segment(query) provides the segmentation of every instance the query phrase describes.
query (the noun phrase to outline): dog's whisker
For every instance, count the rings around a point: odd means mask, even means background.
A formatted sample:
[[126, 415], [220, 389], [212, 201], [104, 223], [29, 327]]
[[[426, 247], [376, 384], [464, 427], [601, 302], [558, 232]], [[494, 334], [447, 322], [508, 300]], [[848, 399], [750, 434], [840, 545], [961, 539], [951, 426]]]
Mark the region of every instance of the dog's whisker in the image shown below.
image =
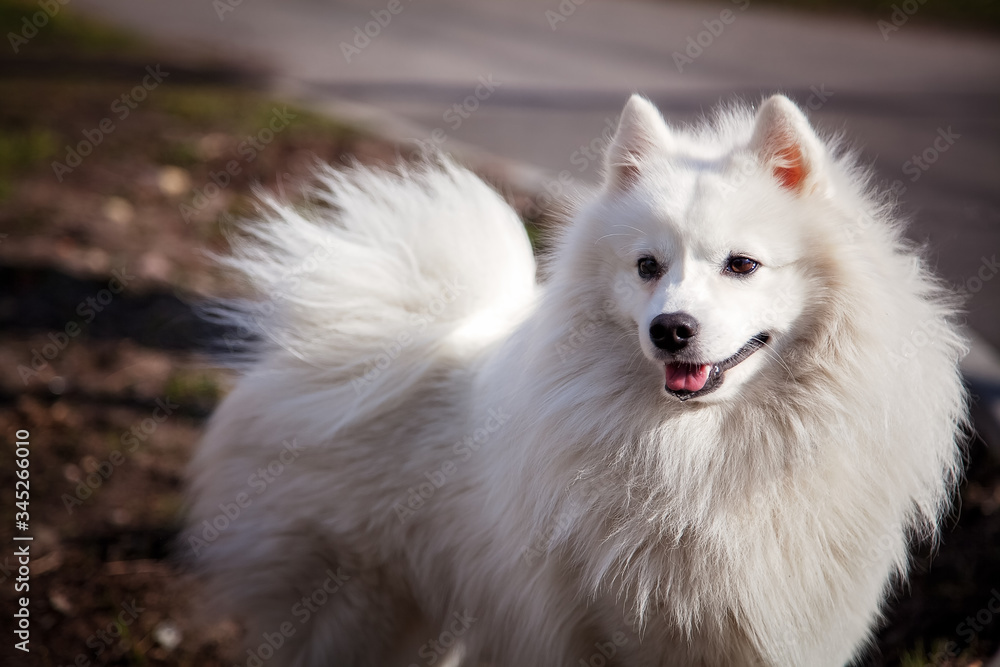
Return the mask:
[[613, 226], [618, 227], [624, 227], [635, 231], [646, 237], [647, 233], [633, 226], [621, 223], [617, 223]]
[[762, 344], [761, 351], [771, 359], [772, 359], [782, 367], [787, 373], [790, 380], [795, 380], [795, 375], [791, 369], [776, 350], [774, 350], [773, 345], [769, 342]]
[[632, 235], [621, 233], [610, 233], [602, 236], [595, 240], [594, 243], [595, 245], [601, 241], [607, 238], [621, 236], [630, 236]]

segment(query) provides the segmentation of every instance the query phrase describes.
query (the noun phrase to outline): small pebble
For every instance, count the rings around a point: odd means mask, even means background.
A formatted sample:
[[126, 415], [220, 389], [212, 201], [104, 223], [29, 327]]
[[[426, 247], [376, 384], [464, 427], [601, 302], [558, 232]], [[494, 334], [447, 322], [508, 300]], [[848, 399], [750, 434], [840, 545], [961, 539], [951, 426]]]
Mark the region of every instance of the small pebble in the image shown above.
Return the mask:
[[187, 171], [181, 168], [174, 166], [164, 166], [159, 171], [157, 182], [160, 190], [163, 194], [170, 196], [178, 196], [183, 194], [190, 190], [191, 186], [191, 179]]
[[115, 223], [121, 225], [126, 225], [132, 221], [135, 213], [134, 208], [131, 203], [120, 197], [114, 196], [108, 198], [103, 205], [102, 212], [106, 218]]
[[168, 651], [172, 651], [180, 645], [183, 636], [181, 631], [177, 624], [169, 620], [166, 620], [159, 623], [154, 630], [154, 640], [161, 646]]

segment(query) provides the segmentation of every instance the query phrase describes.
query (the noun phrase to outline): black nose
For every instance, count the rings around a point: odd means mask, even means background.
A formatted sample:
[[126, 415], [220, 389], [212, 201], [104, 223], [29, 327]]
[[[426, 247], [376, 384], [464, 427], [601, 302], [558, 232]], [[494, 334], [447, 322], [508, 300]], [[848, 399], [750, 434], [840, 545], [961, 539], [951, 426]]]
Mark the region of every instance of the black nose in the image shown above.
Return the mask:
[[697, 321], [686, 313], [679, 312], [667, 314], [660, 314], [652, 320], [649, 331], [650, 338], [656, 347], [672, 353], [676, 353], [685, 347], [691, 339], [695, 337], [698, 331]]

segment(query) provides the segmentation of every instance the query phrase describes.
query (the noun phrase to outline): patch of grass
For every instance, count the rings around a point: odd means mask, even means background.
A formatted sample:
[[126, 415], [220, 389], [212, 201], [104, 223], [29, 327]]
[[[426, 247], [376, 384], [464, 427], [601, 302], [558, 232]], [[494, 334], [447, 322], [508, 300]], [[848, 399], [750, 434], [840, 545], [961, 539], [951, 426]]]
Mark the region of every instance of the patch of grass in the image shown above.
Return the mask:
[[233, 134], [255, 132], [268, 124], [275, 103], [253, 92], [239, 89], [182, 87], [163, 90], [162, 94], [151, 100], [151, 108], [158, 110], [185, 124], [205, 129], [215, 129]]
[[931, 648], [927, 651], [925, 642], [922, 638], [917, 640], [912, 649], [907, 651], [900, 656], [900, 667], [972, 667], [983, 664], [969, 647], [960, 650], [955, 641], [943, 638], [935, 639], [930, 644]]
[[[19, 174], [45, 167], [51, 159], [65, 159], [63, 146], [75, 146], [83, 140], [85, 130], [93, 135], [101, 121], [109, 121], [114, 128], [93, 151], [99, 158], [89, 158], [84, 162], [119, 157], [144, 158], [161, 165], [173, 165], [196, 170], [207, 165], [219, 169], [213, 160], [243, 160], [234, 148], [250, 136], [257, 136], [275, 120], [275, 109], [290, 116], [286, 127], [274, 134], [274, 147], [268, 147], [269, 154], [278, 146], [286, 146], [289, 150], [342, 144], [358, 137], [357, 132], [348, 126], [307, 111], [272, 100], [256, 91], [226, 86], [165, 85], [154, 90], [123, 119], [111, 106], [128, 87], [127, 83], [100, 80], [84, 81], [37, 80], [33, 81], [0, 81], [0, 157], [0, 197], [11, 189], [9, 181]], [[199, 147], [199, 140], [210, 134], [217, 134], [224, 138], [225, 150], [216, 158], [208, 158]]]
[[[257, 133], [271, 122], [276, 112], [285, 109], [286, 105], [267, 98], [254, 91], [232, 88], [187, 86], [164, 89], [157, 96], [150, 95], [151, 107], [187, 124], [204, 129], [211, 129], [238, 136]], [[336, 121], [299, 108], [289, 107], [288, 111], [294, 117], [288, 129], [291, 134], [316, 133], [337, 137], [355, 133], [353, 129]]]
[[291, 129], [294, 136], [297, 132], [308, 133], [315, 132], [330, 136], [343, 137], [354, 137], [358, 135], [357, 129], [330, 117], [320, 115], [308, 110], [298, 109], [292, 109], [297, 115], [295, 123]]
[[[51, 14], [38, 3], [21, 0], [0, 0], [0, 30], [16, 56], [40, 57], [72, 53], [77, 56], [90, 56], [113, 55], [118, 58], [128, 54], [146, 54], [148, 50], [139, 39], [125, 32], [80, 16], [70, 7], [54, 1]], [[17, 36], [12, 41], [10, 34]]]
[[150, 99], [151, 106], [167, 114], [173, 118], [194, 125], [225, 126], [235, 131], [235, 126], [245, 123], [248, 114], [254, 113], [261, 100], [254, 100], [253, 95], [242, 91], [224, 90], [208, 88], [185, 89], [171, 88]]
[[159, 164], [168, 165], [172, 165], [187, 168], [192, 167], [200, 163], [202, 159], [195, 144], [191, 141], [179, 140], [163, 143], [159, 148], [154, 158]]
[[183, 403], [193, 403], [215, 405], [221, 398], [224, 392], [215, 375], [202, 371], [186, 369], [180, 369], [168, 378], [165, 392], [172, 401]]
[[57, 142], [53, 133], [46, 128], [31, 127], [24, 130], [16, 130], [0, 127], [0, 174], [6, 174], [13, 170], [33, 167], [45, 161], [55, 153], [57, 146]]
[[0, 127], [0, 201], [7, 200], [13, 191], [13, 176], [18, 172], [35, 167], [43, 163], [55, 153], [57, 146], [56, 136], [48, 129], [35, 127], [22, 130]]

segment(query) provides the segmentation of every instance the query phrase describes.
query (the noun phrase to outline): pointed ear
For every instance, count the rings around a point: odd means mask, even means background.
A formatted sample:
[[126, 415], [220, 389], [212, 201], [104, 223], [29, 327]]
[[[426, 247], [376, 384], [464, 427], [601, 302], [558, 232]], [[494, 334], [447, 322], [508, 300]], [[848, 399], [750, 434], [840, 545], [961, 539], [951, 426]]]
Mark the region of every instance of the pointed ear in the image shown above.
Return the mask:
[[815, 190], [820, 181], [825, 148], [798, 107], [784, 95], [774, 95], [766, 100], [757, 112], [754, 131], [750, 144], [751, 150], [757, 153], [761, 163], [769, 167], [775, 177], [783, 187], [796, 193], [804, 194]]
[[618, 127], [606, 153], [605, 162], [606, 171], [605, 182], [607, 187], [613, 190], [624, 191], [637, 182], [641, 169], [642, 160], [656, 149], [666, 146], [670, 139], [670, 133], [660, 114], [650, 101], [638, 94], [633, 94], [626, 104], [619, 121]]

